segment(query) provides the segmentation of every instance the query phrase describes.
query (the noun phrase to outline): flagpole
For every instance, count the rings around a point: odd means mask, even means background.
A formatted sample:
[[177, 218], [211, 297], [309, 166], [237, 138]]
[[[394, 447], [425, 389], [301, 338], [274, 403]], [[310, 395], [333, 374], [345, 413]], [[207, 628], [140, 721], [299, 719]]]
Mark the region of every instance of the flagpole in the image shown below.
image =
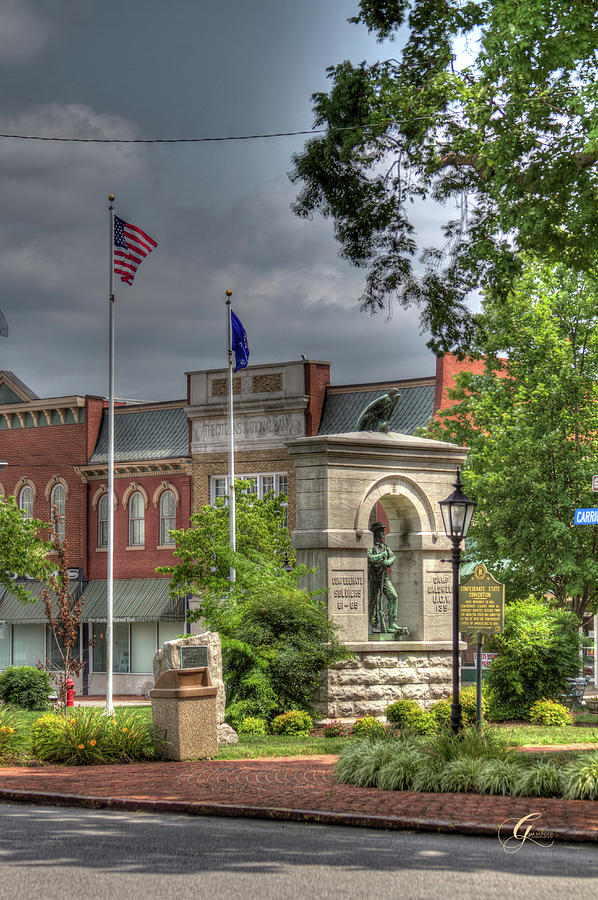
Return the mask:
[[[226, 290], [228, 358], [228, 413], [229, 447], [229, 543], [232, 551], [236, 551], [236, 501], [234, 485], [235, 476], [234, 463], [234, 427], [233, 404], [233, 365], [232, 342], [231, 300], [232, 290]], [[235, 568], [231, 566], [229, 576], [231, 583], [236, 580]]]
[[114, 300], [114, 208], [113, 204], [115, 197], [112, 193], [109, 197], [110, 239], [109, 304], [110, 315], [109, 322], [109, 417], [108, 440], [108, 537], [107, 560], [107, 613], [106, 636], [106, 700], [105, 711], [107, 715], [112, 715], [114, 711], [113, 704], [113, 586], [114, 564]]

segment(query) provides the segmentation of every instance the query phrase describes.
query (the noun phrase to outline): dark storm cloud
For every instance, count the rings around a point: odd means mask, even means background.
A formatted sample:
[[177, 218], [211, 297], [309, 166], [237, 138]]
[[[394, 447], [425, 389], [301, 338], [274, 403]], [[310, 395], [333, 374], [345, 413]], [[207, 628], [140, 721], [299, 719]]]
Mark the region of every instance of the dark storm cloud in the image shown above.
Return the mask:
[[[292, 153], [301, 149], [304, 137], [229, 144], [171, 145], [57, 144], [0, 140], [0, 303], [11, 328], [9, 340], [0, 337], [0, 368], [12, 369], [40, 395], [107, 392], [108, 192], [117, 194], [117, 213], [148, 231], [160, 245], [140, 268], [133, 286], [117, 285], [116, 390], [119, 395], [153, 400], [185, 395], [184, 371], [225, 365], [224, 291], [233, 289], [233, 304], [248, 331], [253, 363], [308, 357], [332, 361], [334, 383], [432, 374], [434, 361], [419, 334], [416, 311], [396, 310], [392, 321], [358, 312], [364, 276], [339, 259], [329, 222], [299, 220], [289, 211], [295, 190], [286, 177]], [[379, 51], [364, 31], [345, 24], [357, 5], [347, 0], [295, 3], [266, 0], [258, 4], [227, 0], [217, 5], [178, 0], [174, 7], [160, 0], [0, 2], [6, 26], [0, 38], [0, 51], [8, 41], [0, 76], [12, 89], [0, 94], [0, 132], [128, 139], [176, 134], [213, 135], [310, 127], [310, 93], [325, 88], [325, 66], [348, 56], [357, 61]], [[426, 209], [419, 216], [422, 234], [435, 228], [435, 211]]]

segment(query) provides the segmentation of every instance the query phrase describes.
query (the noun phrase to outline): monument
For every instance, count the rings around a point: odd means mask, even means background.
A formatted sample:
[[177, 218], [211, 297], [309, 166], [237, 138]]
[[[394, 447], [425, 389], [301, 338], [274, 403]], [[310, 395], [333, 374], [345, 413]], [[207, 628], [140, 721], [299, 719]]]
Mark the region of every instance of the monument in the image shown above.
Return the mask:
[[[296, 473], [296, 529], [291, 536], [299, 562], [316, 571], [304, 580], [308, 590], [325, 589], [330, 617], [336, 622], [340, 639], [353, 651], [355, 658], [327, 670], [317, 702], [317, 711], [325, 718], [352, 718], [369, 713], [381, 717], [390, 703], [399, 698], [415, 698], [425, 707], [450, 693], [452, 670], [452, 582], [449, 541], [445, 536], [439, 504], [452, 490], [456, 471], [466, 458], [466, 447], [388, 431], [396, 394], [388, 393], [369, 404], [358, 420], [364, 431], [291, 439], [286, 442]], [[387, 535], [379, 525], [381, 516], [388, 521]]]

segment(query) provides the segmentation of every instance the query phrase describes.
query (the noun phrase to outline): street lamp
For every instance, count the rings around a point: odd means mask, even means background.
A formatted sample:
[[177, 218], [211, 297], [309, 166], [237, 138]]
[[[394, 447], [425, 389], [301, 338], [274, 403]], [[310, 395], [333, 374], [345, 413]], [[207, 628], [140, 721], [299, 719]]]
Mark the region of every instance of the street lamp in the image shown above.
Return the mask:
[[461, 543], [468, 533], [476, 504], [468, 498], [463, 491], [460, 477], [460, 472], [458, 468], [455, 490], [444, 500], [440, 504], [445, 532], [452, 542], [452, 554], [451, 559], [453, 571], [453, 698], [451, 710], [451, 727], [453, 734], [457, 734], [462, 726], [462, 711], [459, 699], [460, 680], [459, 659], [459, 595], [460, 573]]
[[285, 551], [285, 560], [283, 566], [282, 564], [282, 568], [285, 572], [289, 573], [293, 571], [293, 567], [289, 562], [288, 556], [288, 552]]

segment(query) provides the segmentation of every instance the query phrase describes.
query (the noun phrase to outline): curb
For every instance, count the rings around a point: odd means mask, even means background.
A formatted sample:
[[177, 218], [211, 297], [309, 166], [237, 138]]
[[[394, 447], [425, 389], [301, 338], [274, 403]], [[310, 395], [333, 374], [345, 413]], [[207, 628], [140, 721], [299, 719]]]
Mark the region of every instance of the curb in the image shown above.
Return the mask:
[[[381, 829], [452, 833], [498, 837], [498, 826], [482, 822], [454, 821], [446, 819], [429, 819], [394, 816], [365, 815], [291, 808], [177, 801], [98, 797], [30, 791], [13, 791], [0, 788], [0, 802], [34, 803], [47, 805], [193, 815], [198, 816], [217, 816], [235, 818], [254, 818], [270, 820], [305, 822]], [[555, 841], [586, 842], [598, 843], [598, 832], [589, 832], [573, 828], [550, 828], [542, 827], [542, 838]]]

